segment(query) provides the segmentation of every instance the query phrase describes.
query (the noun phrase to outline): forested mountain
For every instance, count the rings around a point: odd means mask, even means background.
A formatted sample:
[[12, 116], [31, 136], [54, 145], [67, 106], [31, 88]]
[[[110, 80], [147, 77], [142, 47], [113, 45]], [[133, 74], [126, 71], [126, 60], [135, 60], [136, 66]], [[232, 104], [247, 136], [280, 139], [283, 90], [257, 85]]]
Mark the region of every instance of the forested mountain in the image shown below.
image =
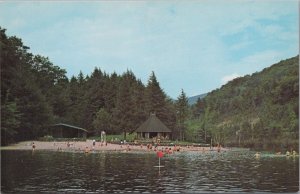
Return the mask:
[[170, 129], [174, 129], [175, 135], [178, 130], [176, 120], [176, 103], [169, 98], [160, 87], [154, 72], [152, 72], [146, 86], [129, 70], [121, 75], [117, 75], [116, 73], [108, 74], [97, 68], [89, 75], [84, 75], [81, 73], [68, 79], [66, 75], [66, 71], [55, 65], [46, 57], [31, 54], [28, 47], [23, 44], [21, 39], [14, 36], [8, 37], [5, 32], [5, 29], [0, 28], [0, 56], [1, 71], [1, 145], [16, 141], [36, 138], [47, 134], [47, 128], [51, 125], [56, 123], [63, 122], [85, 128], [90, 131], [98, 132], [104, 130], [109, 134], [115, 134], [123, 132], [130, 132], [134, 130], [148, 117], [150, 113], [155, 113]]
[[199, 122], [202, 130], [213, 137], [214, 142], [230, 145], [238, 145], [248, 147], [258, 147], [278, 149], [294, 146], [294, 148], [298, 148], [299, 133], [299, 55], [273, 65], [260, 72], [234, 79], [222, 87], [211, 92], [205, 97], [203, 101], [200, 101], [195, 105], [196, 113], [201, 112]]

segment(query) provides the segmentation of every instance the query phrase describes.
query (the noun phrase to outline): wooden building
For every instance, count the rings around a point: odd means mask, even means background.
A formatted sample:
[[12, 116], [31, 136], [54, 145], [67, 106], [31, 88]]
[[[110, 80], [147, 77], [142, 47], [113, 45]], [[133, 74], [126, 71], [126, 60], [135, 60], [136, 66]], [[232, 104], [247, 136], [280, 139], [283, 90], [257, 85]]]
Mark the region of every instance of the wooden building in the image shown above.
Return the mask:
[[159, 138], [163, 137], [165, 139], [169, 139], [171, 135], [172, 131], [166, 126], [157, 118], [155, 114], [151, 114], [149, 118], [143, 123], [141, 125], [136, 131], [137, 132], [137, 136], [139, 139], [144, 138], [151, 138], [155, 137]]
[[62, 123], [59, 123], [51, 126], [49, 131], [52, 136], [52, 137], [57, 138], [86, 138], [87, 134], [88, 131], [82, 128], [66, 124]]

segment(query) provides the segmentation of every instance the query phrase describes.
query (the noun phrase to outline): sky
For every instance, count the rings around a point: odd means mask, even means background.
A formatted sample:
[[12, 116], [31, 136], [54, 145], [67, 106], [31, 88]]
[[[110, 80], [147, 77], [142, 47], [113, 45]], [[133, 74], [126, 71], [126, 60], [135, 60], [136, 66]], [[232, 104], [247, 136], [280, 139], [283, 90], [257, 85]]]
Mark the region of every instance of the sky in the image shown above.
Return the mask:
[[196, 95], [206, 93], [222, 86], [232, 79], [259, 71], [281, 60], [296, 56], [299, 52], [299, 29], [298, 0], [198, 0], [176, 1], [165, 0], [149, 1], [137, 1], [116, 0], [109, 1], [0, 1], [0, 26], [6, 29], [7, 36], [16, 36], [22, 39], [25, 45], [30, 47], [30, 52], [48, 57], [53, 64], [65, 69], [69, 78], [73, 75], [77, 76], [81, 70], [84, 75], [90, 75], [96, 67], [110, 74], [114, 72], [121, 74], [129, 69], [146, 85], [152, 71], [154, 71], [161, 87], [169, 97], [176, 98], [180, 95], [181, 89], [190, 97]]

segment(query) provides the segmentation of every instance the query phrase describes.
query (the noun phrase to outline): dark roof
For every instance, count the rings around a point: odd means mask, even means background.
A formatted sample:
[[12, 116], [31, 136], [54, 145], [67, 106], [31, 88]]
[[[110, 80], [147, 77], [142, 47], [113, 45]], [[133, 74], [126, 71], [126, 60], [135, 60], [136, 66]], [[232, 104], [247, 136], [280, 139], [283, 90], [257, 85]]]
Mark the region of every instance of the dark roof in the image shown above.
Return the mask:
[[67, 124], [61, 123], [56, 124], [52, 125], [52, 127], [57, 127], [62, 126], [68, 128], [76, 129], [81, 130], [87, 132], [89, 132], [87, 130], [79, 127], [74, 126]]
[[149, 118], [142, 124], [141, 125], [136, 131], [137, 132], [171, 132], [171, 130], [162, 123], [155, 115], [156, 114], [151, 114]]

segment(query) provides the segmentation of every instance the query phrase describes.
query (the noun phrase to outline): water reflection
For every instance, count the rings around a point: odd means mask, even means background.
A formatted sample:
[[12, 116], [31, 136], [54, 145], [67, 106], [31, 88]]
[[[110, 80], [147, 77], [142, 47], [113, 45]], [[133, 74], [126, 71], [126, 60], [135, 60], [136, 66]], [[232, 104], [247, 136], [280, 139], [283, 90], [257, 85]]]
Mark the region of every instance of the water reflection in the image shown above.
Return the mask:
[[162, 168], [153, 167], [158, 164], [158, 159], [155, 153], [121, 153], [115, 152], [91, 153], [85, 154], [81, 153], [53, 152], [48, 152], [36, 150], [34, 153], [27, 151], [1, 151], [2, 156], [1, 159], [2, 170], [1, 179], [1, 190], [5, 192], [9, 191], [18, 192], [24, 191], [35, 192], [39, 191], [60, 192], [107, 192], [111, 193], [116, 192], [129, 192], [133, 191], [138, 192], [194, 192], [219, 191], [242, 192], [270, 191], [275, 192], [295, 192], [299, 190], [299, 157], [274, 157], [261, 155], [260, 159], [256, 159], [253, 152], [232, 152], [214, 153], [210, 152], [200, 153], [178, 153], [161, 158], [161, 165], [165, 166]]

